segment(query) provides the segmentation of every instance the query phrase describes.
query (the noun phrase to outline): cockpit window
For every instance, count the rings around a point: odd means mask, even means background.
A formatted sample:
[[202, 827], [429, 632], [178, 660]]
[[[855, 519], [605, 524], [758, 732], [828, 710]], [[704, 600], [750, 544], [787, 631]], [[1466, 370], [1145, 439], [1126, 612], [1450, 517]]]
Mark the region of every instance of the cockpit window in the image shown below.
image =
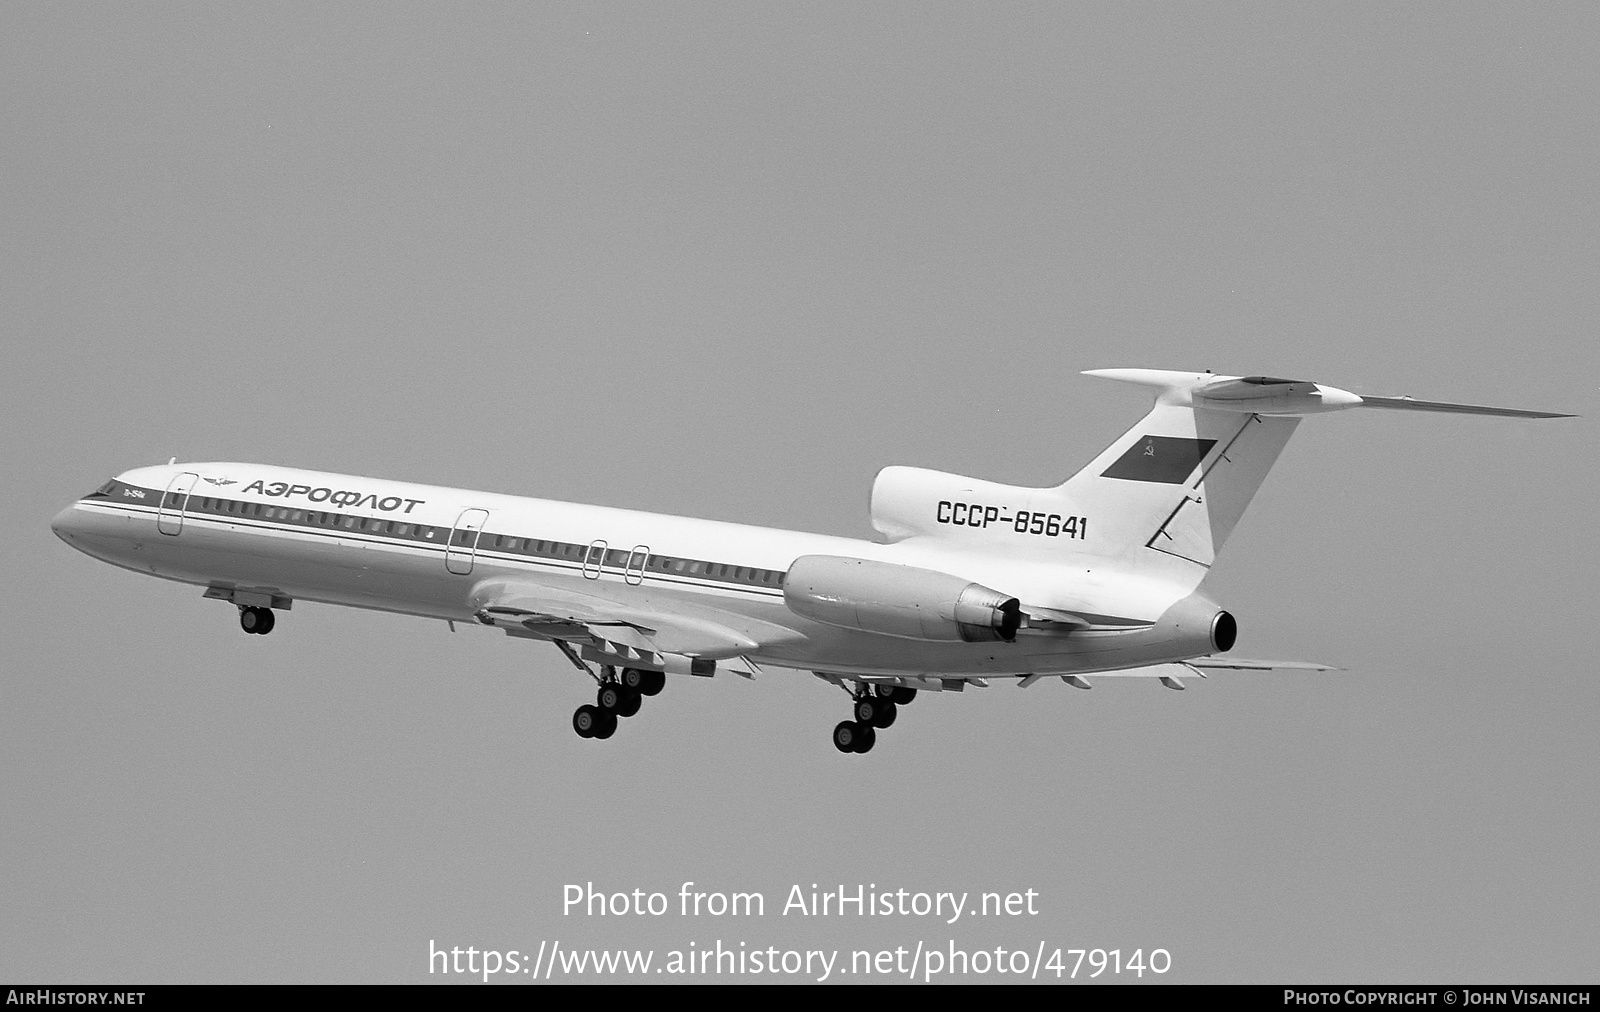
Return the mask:
[[113, 491], [116, 486], [117, 482], [115, 478], [108, 480], [98, 487], [92, 495], [101, 496], [108, 495]]

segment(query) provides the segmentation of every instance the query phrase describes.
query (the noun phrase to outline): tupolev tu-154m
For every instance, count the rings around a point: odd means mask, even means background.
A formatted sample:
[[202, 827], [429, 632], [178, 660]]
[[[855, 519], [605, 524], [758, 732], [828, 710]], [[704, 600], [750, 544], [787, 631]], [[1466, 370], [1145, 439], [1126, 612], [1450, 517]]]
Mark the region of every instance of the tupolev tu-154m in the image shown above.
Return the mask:
[[1206, 593], [1209, 568], [1303, 416], [1357, 407], [1533, 418], [1571, 415], [1357, 394], [1309, 381], [1116, 368], [1086, 374], [1153, 388], [1156, 403], [1146, 416], [1062, 485], [1030, 489], [901, 465], [881, 470], [871, 491], [870, 521], [883, 540], [870, 541], [248, 463], [175, 463], [126, 471], [60, 512], [51, 528], [72, 547], [120, 567], [205, 588], [203, 596], [234, 604], [245, 633], [267, 634], [295, 600], [343, 605], [501, 628], [509, 635], [552, 643], [598, 685], [597, 701], [577, 707], [572, 725], [581, 737], [606, 739], [672, 676], [753, 675], [764, 665], [809, 671], [849, 692], [853, 711], [832, 730], [839, 751], [865, 753], [919, 691], [951, 692], [1010, 678], [1025, 688], [1048, 676], [1088, 689], [1090, 675], [1143, 676], [1182, 689], [1181, 676], [1215, 670], [1327, 669], [1325, 665], [1232, 658], [1237, 621]]

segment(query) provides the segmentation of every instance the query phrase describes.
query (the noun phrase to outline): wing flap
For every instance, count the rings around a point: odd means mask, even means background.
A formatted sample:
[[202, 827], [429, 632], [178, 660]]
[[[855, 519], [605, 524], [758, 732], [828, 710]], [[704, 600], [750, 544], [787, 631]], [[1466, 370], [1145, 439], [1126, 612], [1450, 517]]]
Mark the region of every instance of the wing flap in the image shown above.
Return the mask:
[[675, 655], [705, 659], [733, 658], [757, 651], [761, 646], [800, 638], [798, 631], [742, 615], [708, 608], [655, 602], [644, 607], [527, 580], [495, 579], [475, 587], [471, 600], [480, 622], [506, 629], [514, 634], [582, 643], [604, 650], [607, 644], [620, 645], [638, 653]]

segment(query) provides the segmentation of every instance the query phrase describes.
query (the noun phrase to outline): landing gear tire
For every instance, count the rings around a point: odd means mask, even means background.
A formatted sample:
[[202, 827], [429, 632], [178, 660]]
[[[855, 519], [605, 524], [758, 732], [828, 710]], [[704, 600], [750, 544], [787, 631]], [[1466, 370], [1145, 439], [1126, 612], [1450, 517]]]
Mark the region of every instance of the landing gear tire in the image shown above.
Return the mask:
[[607, 739], [614, 734], [618, 726], [618, 719], [615, 714], [604, 711], [598, 711], [601, 719], [596, 725], [592, 733], [592, 737], [598, 739]]
[[876, 730], [870, 725], [858, 725], [859, 729], [855, 740], [854, 751], [859, 754], [864, 754], [872, 750], [876, 741]]
[[895, 686], [889, 700], [897, 705], [905, 705], [910, 703], [917, 697], [917, 689], [903, 686]]
[[840, 752], [847, 753], [853, 753], [857, 751], [856, 745], [860, 735], [860, 725], [852, 721], [842, 721], [833, 729], [833, 743]]
[[587, 738], [595, 737], [596, 728], [604, 722], [601, 715], [602, 711], [592, 705], [586, 704], [577, 708], [573, 716], [573, 729], [580, 737]]
[[637, 714], [642, 704], [642, 695], [636, 691], [626, 691], [621, 704], [615, 712], [618, 717], [630, 717]]
[[885, 729], [889, 727], [895, 722], [897, 715], [897, 707], [894, 702], [886, 700], [875, 701], [875, 712], [870, 722], [872, 728]]
[[264, 635], [271, 632], [275, 624], [275, 620], [272, 610], [267, 608], [249, 607], [240, 610], [240, 621], [241, 627], [245, 633], [250, 634]]
[[887, 701], [868, 696], [862, 696], [855, 701], [853, 708], [854, 718], [858, 723], [869, 726], [875, 723], [883, 709], [890, 705]]
[[639, 693], [631, 691], [619, 682], [607, 682], [601, 685], [597, 693], [597, 704], [600, 709], [608, 713], [624, 717], [636, 714], [642, 701]]
[[833, 730], [833, 743], [839, 751], [847, 753], [865, 753], [871, 750], [876, 740], [875, 730], [869, 725], [854, 721], [841, 721]]
[[665, 685], [665, 673], [640, 669], [627, 668], [621, 672], [621, 681], [624, 686], [644, 696], [653, 696], [658, 694]]

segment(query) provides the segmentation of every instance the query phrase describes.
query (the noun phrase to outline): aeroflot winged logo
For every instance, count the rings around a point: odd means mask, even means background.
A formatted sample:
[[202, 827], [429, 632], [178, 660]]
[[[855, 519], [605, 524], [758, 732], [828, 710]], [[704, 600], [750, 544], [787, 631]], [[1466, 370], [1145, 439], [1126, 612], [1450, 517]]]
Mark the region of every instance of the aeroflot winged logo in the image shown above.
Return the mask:
[[265, 483], [259, 479], [242, 489], [244, 493], [257, 492], [270, 497], [282, 497], [303, 496], [311, 503], [326, 503], [342, 508], [359, 508], [365, 506], [388, 512], [399, 510], [402, 503], [406, 505], [402, 512], [409, 514], [416, 505], [422, 504], [427, 501], [392, 496], [380, 498], [375, 494], [354, 490], [342, 490], [281, 482]]
[[204, 477], [203, 480], [214, 485], [221, 486], [227, 486], [237, 483], [234, 479], [222, 478]]

